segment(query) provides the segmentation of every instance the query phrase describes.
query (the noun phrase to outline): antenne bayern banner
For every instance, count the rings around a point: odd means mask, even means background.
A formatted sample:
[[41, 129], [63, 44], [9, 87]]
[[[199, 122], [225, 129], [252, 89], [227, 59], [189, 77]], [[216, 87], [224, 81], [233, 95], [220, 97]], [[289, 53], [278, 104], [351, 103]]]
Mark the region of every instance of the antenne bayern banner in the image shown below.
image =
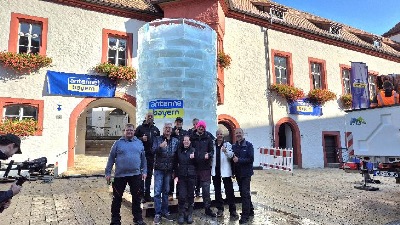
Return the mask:
[[47, 71], [47, 90], [49, 94], [60, 95], [82, 96], [89, 97], [115, 97], [116, 84], [108, 78], [103, 76], [68, 73], [51, 71]]
[[177, 100], [163, 99], [159, 99], [157, 100], [153, 100], [149, 102], [149, 110], [152, 110], [155, 119], [171, 118], [182, 117], [183, 119], [184, 113], [184, 109], [183, 100]]
[[350, 82], [351, 86], [352, 102], [352, 108], [354, 109], [369, 108], [370, 102], [369, 94], [368, 77], [368, 68], [365, 63], [359, 62], [352, 62], [351, 65]]

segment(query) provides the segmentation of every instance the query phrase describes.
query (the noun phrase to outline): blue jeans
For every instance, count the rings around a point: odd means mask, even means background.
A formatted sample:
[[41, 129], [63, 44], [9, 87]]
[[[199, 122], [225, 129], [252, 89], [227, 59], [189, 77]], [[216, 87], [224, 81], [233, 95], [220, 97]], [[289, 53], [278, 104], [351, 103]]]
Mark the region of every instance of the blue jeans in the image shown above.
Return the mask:
[[170, 187], [170, 182], [172, 174], [172, 172], [170, 171], [154, 170], [154, 200], [155, 214], [164, 215], [168, 213], [168, 195]]

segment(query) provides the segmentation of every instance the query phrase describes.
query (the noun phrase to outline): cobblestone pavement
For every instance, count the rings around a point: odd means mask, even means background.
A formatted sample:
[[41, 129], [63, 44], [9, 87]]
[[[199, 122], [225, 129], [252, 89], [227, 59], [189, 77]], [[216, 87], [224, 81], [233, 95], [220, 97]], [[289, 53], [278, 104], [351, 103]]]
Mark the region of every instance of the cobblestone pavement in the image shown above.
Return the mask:
[[[400, 185], [395, 183], [394, 178], [379, 178], [383, 184], [375, 184], [371, 186], [380, 187], [379, 191], [372, 192], [362, 191], [354, 188], [362, 179], [361, 174], [350, 174], [338, 169], [300, 169], [294, 171], [294, 176], [287, 172], [275, 171], [256, 171], [252, 179], [252, 188], [257, 194], [252, 197], [255, 207], [255, 215], [250, 224], [265, 225], [387, 225], [400, 225]], [[16, 224], [21, 225], [63, 224], [70, 225], [89, 225], [93, 224], [104, 225], [109, 224], [111, 199], [110, 189], [103, 178], [89, 177], [85, 178], [56, 179], [49, 183], [43, 183], [39, 181], [26, 182], [21, 193], [13, 198], [11, 207], [1, 214], [0, 225]], [[224, 218], [212, 219], [204, 216], [204, 210], [196, 209], [194, 215], [196, 225], [238, 224], [238, 221], [231, 221], [226, 207]], [[127, 225], [132, 224], [132, 218], [129, 201], [125, 201], [121, 209], [122, 224]], [[7, 190], [11, 184], [1, 183], [0, 190]], [[148, 225], [152, 224], [152, 217], [144, 218]], [[177, 223], [162, 221], [163, 225]], [[237, 204], [238, 212], [241, 212], [240, 204]]]

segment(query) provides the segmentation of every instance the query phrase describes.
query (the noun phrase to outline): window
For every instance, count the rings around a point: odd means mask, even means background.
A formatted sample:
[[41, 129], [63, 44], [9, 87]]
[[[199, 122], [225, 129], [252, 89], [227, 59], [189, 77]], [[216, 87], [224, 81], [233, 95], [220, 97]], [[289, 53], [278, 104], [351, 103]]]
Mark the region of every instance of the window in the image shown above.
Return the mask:
[[3, 119], [5, 118], [15, 120], [32, 119], [37, 120], [37, 113], [38, 109], [36, 107], [27, 105], [8, 105], [3, 108], [3, 114], [4, 112]]
[[[43, 100], [20, 99], [18, 98], [0, 98], [0, 115], [2, 115], [2, 120], [6, 119], [19, 120], [28, 119], [32, 119], [36, 120], [39, 127], [43, 127], [44, 104]], [[36, 135], [42, 135], [42, 130], [37, 131]]]
[[322, 71], [322, 65], [318, 63], [311, 63], [311, 73], [313, 88], [316, 89], [321, 89], [322, 87], [322, 79], [321, 81], [322, 74], [321, 69]]
[[351, 94], [351, 86], [350, 77], [351, 67], [346, 65], [340, 65], [341, 75], [343, 91], [343, 94]]
[[374, 47], [378, 48], [382, 47], [382, 44], [380, 40], [374, 40], [373, 43]]
[[310, 87], [311, 91], [313, 89], [327, 89], [326, 76], [325, 66], [326, 64], [324, 60], [309, 58], [310, 72], [310, 82], [311, 82]]
[[284, 84], [293, 85], [292, 70], [292, 57], [291, 53], [274, 50], [272, 50], [273, 62], [272, 60], [273, 76], [273, 83], [276, 84]]
[[287, 84], [287, 58], [279, 56], [274, 56], [274, 61], [276, 80], [276, 84]]
[[340, 35], [341, 26], [340, 26], [336, 24], [332, 24], [331, 23], [330, 28], [329, 30], [331, 34]]
[[280, 9], [281, 8], [271, 7], [270, 9], [270, 13], [271, 17], [276, 18], [283, 20], [284, 18], [284, 10]]
[[377, 75], [379, 74], [372, 73], [368, 73], [368, 82], [369, 94], [371, 101], [373, 97], [376, 96], [377, 92], [376, 85], [377, 79]]
[[105, 29], [103, 29], [103, 35], [102, 58], [102, 62], [108, 62], [120, 66], [131, 66], [132, 50], [132, 39], [133, 35], [131, 33], [127, 33], [116, 31]]
[[46, 55], [47, 41], [48, 19], [44, 18], [31, 16], [15, 13], [11, 13], [10, 35], [9, 38], [9, 52], [22, 53], [33, 53], [42, 55]]

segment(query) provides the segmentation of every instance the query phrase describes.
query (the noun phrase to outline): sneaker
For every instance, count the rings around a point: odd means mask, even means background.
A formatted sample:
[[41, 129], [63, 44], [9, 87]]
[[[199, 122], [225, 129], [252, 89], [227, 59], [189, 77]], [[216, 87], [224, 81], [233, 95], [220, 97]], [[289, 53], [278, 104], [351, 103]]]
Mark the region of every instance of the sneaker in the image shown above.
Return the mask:
[[148, 225], [142, 220], [138, 220], [140, 221], [134, 221], [134, 225]]
[[153, 224], [156, 225], [160, 224], [161, 220], [161, 215], [157, 214], [156, 214], [154, 218]]
[[242, 218], [239, 220], [239, 224], [245, 224], [249, 222], [249, 219], [245, 218]]
[[169, 213], [165, 214], [162, 216], [162, 217], [171, 222], [174, 221], [174, 220], [171, 214]]
[[150, 196], [145, 196], [144, 199], [145, 202], [153, 202], [154, 200], [154, 198]]
[[217, 213], [217, 217], [222, 217], [224, 215], [224, 211], [222, 210], [218, 210]]
[[235, 220], [239, 219], [239, 214], [238, 216], [237, 212], [231, 212], [230, 215], [231, 218]]
[[205, 214], [208, 216], [213, 217], [217, 217], [217, 214], [212, 211], [212, 210], [208, 208], [208, 209], [205, 210]]

